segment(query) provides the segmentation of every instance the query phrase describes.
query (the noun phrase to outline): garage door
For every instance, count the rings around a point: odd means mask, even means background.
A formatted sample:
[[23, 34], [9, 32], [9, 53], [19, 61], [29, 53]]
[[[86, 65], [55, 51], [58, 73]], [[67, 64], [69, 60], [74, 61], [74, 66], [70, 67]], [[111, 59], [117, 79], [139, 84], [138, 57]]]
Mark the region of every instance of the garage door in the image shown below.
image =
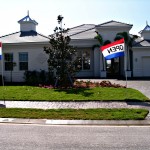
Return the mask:
[[150, 57], [143, 57], [142, 60], [143, 74], [143, 76], [148, 77], [150, 77]]

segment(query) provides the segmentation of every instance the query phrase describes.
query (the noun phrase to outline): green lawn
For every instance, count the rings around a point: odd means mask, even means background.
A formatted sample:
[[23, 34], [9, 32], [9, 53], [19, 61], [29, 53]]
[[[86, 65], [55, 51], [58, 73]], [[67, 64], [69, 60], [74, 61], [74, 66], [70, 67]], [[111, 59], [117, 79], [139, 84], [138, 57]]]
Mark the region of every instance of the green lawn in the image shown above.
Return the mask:
[[40, 119], [54, 119], [73, 120], [142, 120], [147, 116], [148, 112], [148, 110], [144, 109], [103, 109], [105, 108], [97, 109], [50, 109], [46, 110], [38, 109], [30, 109], [12, 108], [0, 108], [0, 118], [21, 118]]
[[65, 89], [67, 90], [59, 89], [49, 89], [37, 87], [29, 86], [6, 86], [4, 87], [0, 86], [0, 99], [3, 100], [3, 99], [8, 100], [31, 100], [56, 101], [54, 100], [60, 101], [77, 100], [75, 101], [90, 100], [109, 100], [107, 101], [114, 100], [121, 100], [119, 101], [126, 100], [135, 100], [144, 101], [149, 100], [148, 98], [138, 91], [133, 89], [127, 88], [107, 88], [101, 87], [93, 88], [89, 88], [69, 89]]

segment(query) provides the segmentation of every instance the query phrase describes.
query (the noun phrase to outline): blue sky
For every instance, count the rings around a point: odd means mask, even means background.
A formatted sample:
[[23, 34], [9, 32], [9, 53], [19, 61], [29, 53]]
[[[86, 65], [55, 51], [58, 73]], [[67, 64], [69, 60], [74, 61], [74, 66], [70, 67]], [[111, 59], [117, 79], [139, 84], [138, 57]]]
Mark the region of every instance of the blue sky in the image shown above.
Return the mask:
[[53, 30], [57, 24], [57, 16], [60, 15], [64, 16], [65, 28], [77, 26], [83, 24], [98, 24], [112, 20], [114, 20], [130, 24], [133, 24], [133, 28], [132, 28], [130, 33], [136, 34], [146, 26], [146, 20], [150, 25], [150, 0], [0, 0], [0, 16], [1, 20], [0, 27], [0, 35], [3, 35], [19, 31], [19, 24], [16, 22], [21, 19], [27, 15], [27, 11], [29, 10], [31, 18], [36, 20], [40, 24], [36, 27], [38, 32], [46, 35], [53, 33]]

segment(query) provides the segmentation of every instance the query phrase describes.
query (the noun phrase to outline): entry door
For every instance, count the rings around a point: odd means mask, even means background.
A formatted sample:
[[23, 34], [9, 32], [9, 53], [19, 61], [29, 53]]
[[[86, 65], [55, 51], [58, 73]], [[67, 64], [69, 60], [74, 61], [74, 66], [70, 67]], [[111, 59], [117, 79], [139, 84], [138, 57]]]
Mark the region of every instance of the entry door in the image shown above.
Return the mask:
[[117, 78], [120, 73], [120, 65], [119, 61], [120, 63], [119, 58], [120, 57], [109, 60], [106, 61], [107, 71], [107, 76], [112, 77], [114, 77], [115, 78], [116, 76]]

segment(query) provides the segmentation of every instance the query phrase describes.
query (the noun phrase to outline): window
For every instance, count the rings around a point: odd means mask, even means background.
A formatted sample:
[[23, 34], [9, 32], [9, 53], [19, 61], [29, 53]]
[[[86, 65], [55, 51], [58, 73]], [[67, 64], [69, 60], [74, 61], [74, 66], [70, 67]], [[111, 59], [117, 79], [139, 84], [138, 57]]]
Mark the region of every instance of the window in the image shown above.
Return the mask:
[[28, 53], [19, 53], [19, 70], [28, 70]]
[[5, 71], [13, 71], [13, 53], [5, 53], [4, 55], [5, 67]]
[[82, 70], [90, 70], [90, 51], [88, 50], [79, 50], [77, 54], [77, 56], [80, 60], [80, 64], [79, 65], [81, 66]]

